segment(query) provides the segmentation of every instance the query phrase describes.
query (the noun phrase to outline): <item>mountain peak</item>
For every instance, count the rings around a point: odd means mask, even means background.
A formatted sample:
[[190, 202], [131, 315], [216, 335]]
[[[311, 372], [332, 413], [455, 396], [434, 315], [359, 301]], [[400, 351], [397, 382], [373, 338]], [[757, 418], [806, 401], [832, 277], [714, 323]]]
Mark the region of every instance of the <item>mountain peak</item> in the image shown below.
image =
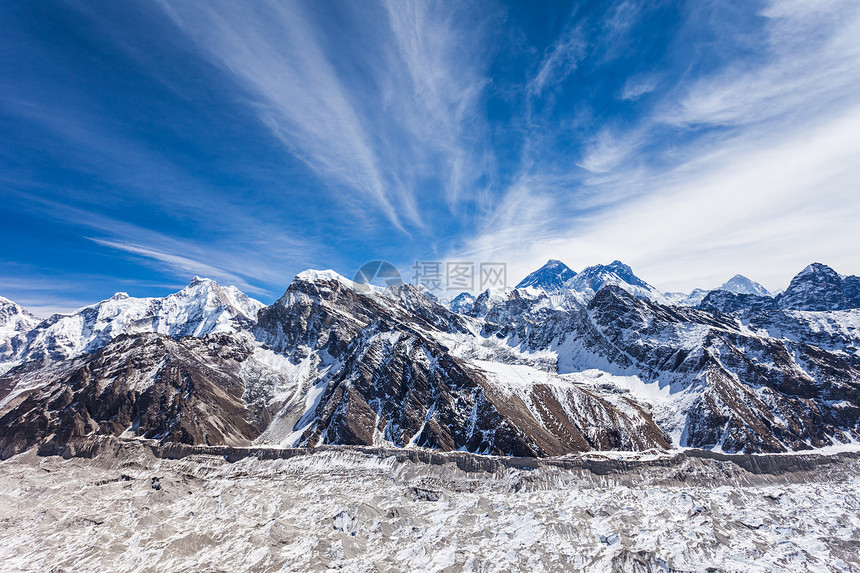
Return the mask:
[[577, 274], [559, 260], [554, 259], [550, 259], [540, 268], [526, 276], [515, 288], [521, 288], [532, 287], [541, 288], [547, 291], [554, 291], [561, 290], [566, 282]]
[[618, 260], [606, 265], [594, 265], [586, 268], [569, 281], [565, 286], [588, 295], [592, 295], [597, 292], [605, 285], [616, 285], [640, 298], [646, 298], [664, 304], [671, 304], [667, 298], [655, 288], [635, 275], [630, 267]]
[[771, 294], [764, 286], [740, 274], [736, 274], [717, 289], [737, 294], [750, 294], [760, 296], [770, 296]]
[[218, 284], [213, 279], [204, 277], [197, 276], [195, 275], [188, 285], [190, 287], [196, 286], [202, 284]]
[[806, 267], [792, 279], [786, 291], [779, 296], [778, 306], [783, 309], [816, 311], [831, 310], [838, 310], [852, 308], [860, 308], [860, 278], [852, 276], [843, 277], [830, 267], [821, 263], [814, 262]]
[[839, 276], [837, 272], [827, 265], [817, 262], [812, 262], [793, 278], [796, 278], [809, 275], [818, 274], [829, 276]]
[[35, 316], [18, 304], [13, 301], [0, 296], [0, 346], [2, 346], [3, 340], [11, 337], [20, 332], [24, 332], [36, 326], [42, 319]]
[[467, 292], [462, 292], [453, 299], [449, 304], [449, 309], [453, 312], [463, 314], [467, 314], [472, 308], [476, 299], [474, 296]]
[[331, 269], [323, 270], [308, 269], [296, 275], [295, 280], [313, 283], [319, 281], [332, 281], [341, 283], [348, 287], [353, 288], [355, 284], [352, 280], [348, 279]]
[[608, 282], [615, 284], [619, 282], [643, 288], [654, 288], [634, 274], [631, 267], [617, 260], [607, 265], [594, 265], [588, 267], [578, 274], [573, 283], [581, 283], [581, 285], [589, 288], [595, 292], [604, 284]]

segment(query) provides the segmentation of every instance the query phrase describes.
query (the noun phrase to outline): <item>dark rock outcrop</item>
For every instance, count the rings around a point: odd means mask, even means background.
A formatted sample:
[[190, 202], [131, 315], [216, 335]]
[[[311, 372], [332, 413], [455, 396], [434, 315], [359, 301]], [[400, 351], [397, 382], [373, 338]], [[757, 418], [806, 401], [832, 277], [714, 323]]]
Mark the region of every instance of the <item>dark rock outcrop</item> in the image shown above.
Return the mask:
[[61, 444], [71, 439], [96, 435], [118, 436], [126, 432], [143, 437], [189, 444], [246, 445], [260, 434], [261, 429], [242, 401], [244, 387], [237, 368], [252, 352], [249, 346], [227, 335], [213, 335], [203, 338], [186, 337], [177, 341], [163, 335], [119, 336], [97, 353], [77, 361], [69, 371], [58, 377], [51, 371], [46, 371], [47, 383], [15, 397], [0, 410], [0, 457], [6, 458], [40, 443]]
[[747, 309], [764, 310], [772, 310], [777, 308], [776, 301], [771, 297], [752, 294], [736, 294], [723, 290], [716, 290], [708, 293], [698, 306], [698, 308], [706, 310], [714, 310], [723, 313], [730, 313]]
[[838, 310], [860, 308], [860, 277], [854, 276], [842, 277], [831, 268], [820, 263], [813, 263], [794, 277], [786, 291], [777, 297], [777, 303], [780, 309], [815, 311]]

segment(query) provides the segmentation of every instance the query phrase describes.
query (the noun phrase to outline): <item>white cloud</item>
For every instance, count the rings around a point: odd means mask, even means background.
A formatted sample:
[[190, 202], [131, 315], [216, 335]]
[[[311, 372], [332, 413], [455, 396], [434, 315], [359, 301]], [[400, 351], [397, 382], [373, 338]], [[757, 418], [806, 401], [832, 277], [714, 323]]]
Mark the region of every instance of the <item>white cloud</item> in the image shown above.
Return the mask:
[[846, 99], [852, 99], [860, 88], [860, 11], [856, 3], [840, 2], [773, 2], [763, 14], [768, 18], [766, 26], [765, 63], [757, 66], [735, 64], [714, 75], [705, 77], [684, 88], [678, 100], [669, 99], [657, 120], [679, 126], [714, 125], [741, 126], [773, 119], [788, 114], [802, 117], [821, 112], [834, 105], [843, 105]]
[[622, 89], [619, 98], [623, 100], [634, 101], [638, 99], [642, 96], [655, 90], [657, 86], [657, 79], [653, 76], [634, 76], [628, 79]]
[[186, 273], [224, 281], [228, 284], [253, 293], [267, 293], [250, 285], [241, 277], [222, 268], [182, 255], [154, 248], [136, 244], [95, 238], [88, 239], [99, 245], [137, 255], [163, 263], [181, 273]]
[[619, 136], [608, 128], [602, 128], [585, 148], [579, 166], [593, 173], [602, 174], [612, 172], [622, 164], [636, 149], [641, 143], [641, 136], [632, 132], [628, 132]]
[[282, 5], [270, 3], [257, 5], [257, 11], [247, 9], [247, 5], [231, 2], [209, 2], [192, 7], [188, 4], [178, 5], [164, 1], [168, 13], [205, 51], [232, 71], [259, 99], [262, 106], [260, 117], [271, 127], [276, 126], [279, 138], [288, 142], [292, 150], [337, 184], [346, 185], [360, 192], [379, 207], [393, 223], [399, 225], [400, 221], [374, 151], [371, 134], [334, 67], [318, 43], [314, 33], [299, 4]]
[[[483, 147], [474, 145], [482, 119], [474, 111], [487, 80], [478, 66], [486, 64], [480, 35], [463, 29], [467, 14], [450, 5], [406, 1], [338, 7], [358, 27], [343, 31], [313, 15], [317, 10], [298, 2], [245, 4], [230, 2], [179, 4], [164, 0], [165, 10], [210, 58], [228, 67], [259, 103], [259, 116], [274, 134], [352, 209], [381, 213], [404, 232], [410, 223], [421, 230], [427, 223], [419, 209], [419, 191], [425, 182], [438, 187], [453, 205], [464, 187], [479, 176]], [[336, 52], [321, 41], [327, 35], [340, 35]], [[358, 192], [357, 199], [344, 195]]]
[[[644, 279], [668, 291], [717, 286], [736, 273], [743, 273], [773, 289], [784, 288], [794, 274], [816, 259], [847, 273], [858, 273], [856, 247], [860, 240], [860, 163], [860, 42], [860, 8], [844, 2], [775, 4], [767, 12], [767, 58], [725, 68], [663, 93], [655, 113], [627, 126], [618, 123], [603, 127], [585, 148], [579, 165], [592, 173], [576, 191], [543, 186], [530, 188], [528, 198], [546, 218], [522, 217], [516, 242], [506, 230], [486, 228], [463, 247], [482, 259], [506, 259], [522, 276], [550, 258], [562, 259], [576, 269], [618, 258], [630, 264]], [[724, 129], [708, 130], [701, 126], [719, 126]]]
[[578, 30], [573, 30], [552, 45], [549, 51], [540, 64], [537, 72], [528, 85], [527, 91], [532, 95], [541, 96], [545, 90], [562, 82], [576, 70], [578, 63], [586, 56], [586, 44]]

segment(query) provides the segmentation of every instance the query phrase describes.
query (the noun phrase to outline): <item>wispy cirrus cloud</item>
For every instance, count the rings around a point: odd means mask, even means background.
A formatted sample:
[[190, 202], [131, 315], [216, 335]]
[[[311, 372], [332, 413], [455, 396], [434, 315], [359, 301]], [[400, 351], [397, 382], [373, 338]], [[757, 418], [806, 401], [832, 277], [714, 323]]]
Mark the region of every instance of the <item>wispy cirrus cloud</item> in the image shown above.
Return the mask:
[[[430, 152], [435, 158], [426, 157], [417, 162], [422, 168], [442, 167], [447, 174], [443, 181], [444, 195], [450, 208], [456, 205], [464, 188], [472, 186], [485, 164], [482, 156], [491, 152], [482, 138], [488, 136], [483, 117], [477, 108], [489, 80], [485, 75], [488, 64], [489, 48], [482, 42], [487, 38], [481, 33], [475, 33], [474, 22], [469, 22], [470, 14], [453, 6], [426, 2], [387, 0], [385, 7], [397, 54], [380, 80], [386, 95], [386, 104], [395, 111], [394, 118], [413, 141], [414, 150], [420, 156]], [[409, 82], [388, 83], [400, 66], [397, 59], [404, 63]], [[399, 164], [404, 159], [389, 155], [392, 164]], [[400, 154], [403, 150], [398, 148], [395, 153]], [[411, 184], [415, 185], [419, 182], [412, 179]]]
[[635, 101], [644, 95], [652, 92], [657, 88], [658, 82], [657, 78], [652, 75], [640, 75], [634, 76], [627, 79], [619, 95], [619, 99]]
[[580, 30], [575, 28], [566, 32], [564, 36], [553, 44], [538, 66], [537, 72], [529, 82], [527, 88], [528, 93], [540, 97], [544, 91], [563, 82], [575, 71], [578, 63], [585, 57], [587, 45]]
[[[419, 213], [422, 191], [440, 192], [453, 204], [464, 184], [474, 179], [482, 150], [474, 148], [475, 128], [480, 121], [474, 110], [486, 80], [479, 68], [480, 37], [464, 33], [455, 7], [419, 2], [390, 2], [383, 5], [341, 5], [339, 11], [367, 27], [338, 29], [321, 7], [294, 2], [287, 5], [222, 3], [176, 4], [165, 0], [162, 4], [173, 19], [211, 57], [221, 62], [247, 87], [260, 118], [288, 148], [327, 183], [338, 189], [339, 199], [371, 215], [378, 210], [396, 227], [406, 232], [405, 224], [421, 230], [427, 225], [426, 200]], [[320, 40], [328, 34], [343, 34], [342, 40], [350, 49], [334, 51]]]
[[289, 143], [291, 152], [301, 156], [326, 176], [361, 193], [376, 204], [394, 224], [400, 225], [400, 217], [392, 203], [397, 200], [386, 185], [378, 157], [374, 152], [370, 126], [364, 122], [353, 98], [349, 97], [346, 87], [320, 45], [300, 3], [281, 5], [270, 3], [253, 6], [231, 2], [182, 4], [163, 1], [162, 5], [180, 28], [184, 30], [210, 55], [220, 61], [240, 79], [257, 99], [261, 120], [278, 130], [279, 138]]
[[[860, 205], [853, 191], [860, 182], [860, 170], [851, 159], [860, 153], [860, 47], [857, 43], [860, 9], [846, 2], [804, 3], [769, 3], [761, 13], [761, 45], [750, 58], [739, 57], [699, 74], [681, 74], [658, 89], [650, 84], [637, 94], [641, 76], [633, 75], [626, 84], [634, 96], [649, 93], [648, 108], [625, 122], [617, 119], [600, 127], [580, 149], [579, 165], [588, 175], [567, 171], [574, 193], [534, 185], [526, 196], [547, 216], [537, 221], [524, 216], [515, 242], [506, 231], [488, 228], [461, 247], [489, 260], [505, 256], [522, 275], [551, 258], [561, 258], [576, 268], [620, 258], [633, 265], [640, 275], [669, 291], [715, 286], [740, 271], [775, 289], [785, 287], [793, 274], [823, 254], [839, 269], [857, 265], [852, 246], [860, 239], [851, 221], [860, 215]], [[583, 210], [579, 200], [592, 196], [608, 199]], [[719, 21], [717, 25], [730, 26], [735, 23]], [[639, 98], [627, 96], [633, 106]]]
[[841, 1], [817, 2], [770, 2], [761, 14], [766, 20], [762, 62], [751, 67], [740, 62], [728, 64], [724, 69], [678, 86], [676, 98], [667, 99], [654, 120], [677, 126], [740, 126], [772, 120], [787, 116], [799, 117], [822, 113], [834, 105], [840, 106], [852, 101], [860, 85], [858, 66], [860, 59], [860, 15], [855, 4]]
[[[845, 244], [856, 242], [849, 224], [841, 244], [835, 227], [856, 213], [854, 154], [854, 111], [860, 104], [860, 10], [850, 1], [739, 3], [614, 2], [550, 6], [395, 1], [322, 3], [305, 1], [113, 3], [96, 11], [79, 0], [0, 7], [0, 56], [21, 58], [21, 64], [0, 74], [0, 124], [6, 137], [0, 149], [3, 237], [29, 246], [0, 264], [10, 277], [19, 271], [16, 260], [41, 260], [45, 269], [26, 272], [35, 279], [86, 267], [94, 278], [87, 287], [137, 278], [140, 285], [181, 283], [194, 274], [207, 274], [265, 298], [275, 296], [302, 267], [331, 267], [347, 274], [369, 259], [384, 258], [399, 263], [448, 255], [509, 262], [509, 274], [526, 273], [552, 256], [577, 267], [621, 257], [657, 285], [681, 289], [720, 283], [739, 270], [774, 287], [789, 277], [802, 258], [847, 261]], [[838, 210], [817, 198], [823, 188], [839, 203]]]
[[224, 281], [241, 289], [253, 294], [260, 294], [271, 295], [271, 293], [247, 283], [245, 279], [225, 269], [187, 256], [133, 243], [129, 243], [95, 238], [88, 238], [99, 245], [128, 253], [168, 265], [179, 272], [206, 277], [211, 277]]

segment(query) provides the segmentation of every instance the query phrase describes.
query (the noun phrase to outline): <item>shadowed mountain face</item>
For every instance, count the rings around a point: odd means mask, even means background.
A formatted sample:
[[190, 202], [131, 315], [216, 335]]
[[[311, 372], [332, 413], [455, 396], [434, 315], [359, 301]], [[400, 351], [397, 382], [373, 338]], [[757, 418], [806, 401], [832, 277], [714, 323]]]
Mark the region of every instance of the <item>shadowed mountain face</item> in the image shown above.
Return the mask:
[[792, 279], [788, 289], [777, 298], [779, 307], [785, 309], [815, 311], [838, 310], [860, 308], [860, 277], [854, 276], [842, 277], [831, 268], [819, 263], [813, 263]]
[[[686, 446], [734, 452], [773, 452], [808, 449], [860, 438], [860, 311], [785, 311], [770, 297], [713, 290], [698, 308], [665, 305], [609, 281], [588, 299], [528, 288], [481, 294], [467, 315], [453, 312], [411, 285], [379, 288], [356, 284], [329, 271], [300, 274], [281, 298], [268, 308], [243, 310], [238, 295], [211, 298], [212, 288], [199, 289], [207, 295], [184, 297], [181, 308], [198, 310], [164, 313], [166, 299], [140, 299], [144, 304], [124, 304], [124, 317], [150, 316], [162, 320], [153, 332], [102, 328], [103, 336], [69, 336], [65, 349], [89, 349], [60, 359], [39, 351], [0, 378], [0, 457], [40, 444], [49, 452], [68, 440], [101, 434], [195, 444], [310, 446], [321, 444], [387, 445], [527, 456], [548, 456], [592, 450], [640, 450]], [[841, 285], [843, 300], [852, 282], [815, 269], [786, 292], [817, 297]], [[44, 322], [16, 335], [34, 341], [47, 331]], [[92, 324], [140, 325], [137, 319], [99, 320]], [[92, 311], [103, 317], [108, 300]], [[576, 276], [601, 275], [605, 269]]]
[[[303, 445], [322, 443], [370, 444], [385, 442], [400, 446], [411, 445], [449, 450], [457, 449], [511, 455], [557, 455], [565, 452], [624, 447], [635, 449], [667, 445], [662, 432], [642, 415], [616, 415], [603, 436], [583, 430], [587, 415], [598, 409], [612, 419], [612, 405], [582, 393], [590, 412], [567, 412], [550, 393], [545, 401], [546, 411], [536, 411], [520, 399], [514, 399], [473, 365], [454, 356], [438, 338], [448, 336], [472, 337], [473, 324], [425, 297], [410, 284], [388, 289], [385, 295], [360, 294], [337, 279], [309, 282], [297, 280], [277, 304], [261, 313], [256, 338], [300, 360], [315, 353], [328, 357], [319, 363], [337, 363], [316, 409], [307, 412], [307, 425], [296, 443]], [[639, 437], [638, 424], [651, 426]], [[539, 393], [546, 390], [537, 385], [532, 391]]]
[[[67, 361], [64, 370], [30, 371], [23, 366], [0, 379], [0, 453], [3, 459], [44, 441], [49, 446], [62, 444], [71, 439], [97, 434], [120, 436], [125, 434], [191, 444], [248, 444], [261, 433], [260, 425], [243, 401], [244, 385], [237, 366], [252, 353], [249, 345], [226, 335], [213, 335], [203, 338], [187, 337], [177, 341], [156, 333], [131, 336], [121, 335], [97, 353]], [[41, 375], [43, 384], [30, 391], [9, 395], [9, 383], [17, 375], [26, 380], [29, 373], [30, 380]]]
[[562, 289], [567, 281], [574, 277], [577, 274], [560, 261], [551, 259], [539, 269], [531, 273], [522, 280], [515, 288], [521, 288], [532, 287], [541, 288], [547, 291], [557, 291]]

